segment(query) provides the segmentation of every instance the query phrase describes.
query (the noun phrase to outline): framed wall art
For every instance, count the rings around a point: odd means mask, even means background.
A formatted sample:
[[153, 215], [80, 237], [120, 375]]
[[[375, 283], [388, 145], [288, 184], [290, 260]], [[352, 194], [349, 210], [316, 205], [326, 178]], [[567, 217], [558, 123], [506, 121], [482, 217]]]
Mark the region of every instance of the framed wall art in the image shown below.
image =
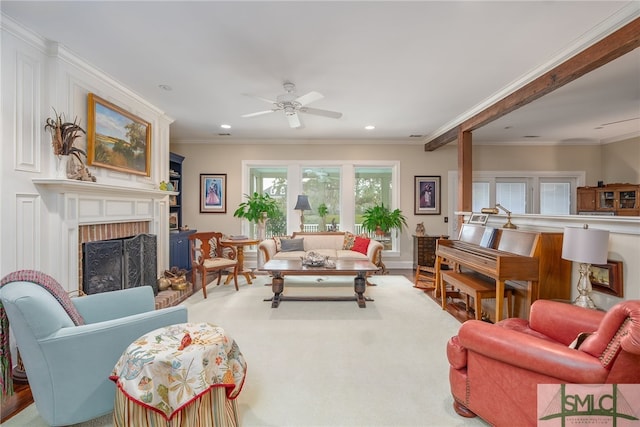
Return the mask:
[[488, 214], [476, 213], [472, 213], [469, 218], [468, 221], [469, 224], [485, 225], [487, 223], [489, 215]]
[[200, 174], [200, 213], [226, 213], [226, 174]]
[[591, 265], [591, 272], [590, 279], [593, 289], [593, 290], [605, 293], [622, 298], [624, 297], [623, 288], [623, 263], [620, 261], [614, 261], [608, 260], [606, 264], [598, 265]]
[[137, 175], [150, 176], [151, 130], [151, 124], [115, 105], [89, 92], [88, 99], [88, 108], [87, 159], [89, 165], [106, 168]]
[[179, 216], [178, 212], [170, 212], [169, 215], [169, 229], [172, 230], [178, 230], [179, 228]]
[[441, 211], [440, 203], [441, 199], [440, 186], [440, 176], [415, 176], [414, 187], [414, 214], [419, 215], [440, 215]]

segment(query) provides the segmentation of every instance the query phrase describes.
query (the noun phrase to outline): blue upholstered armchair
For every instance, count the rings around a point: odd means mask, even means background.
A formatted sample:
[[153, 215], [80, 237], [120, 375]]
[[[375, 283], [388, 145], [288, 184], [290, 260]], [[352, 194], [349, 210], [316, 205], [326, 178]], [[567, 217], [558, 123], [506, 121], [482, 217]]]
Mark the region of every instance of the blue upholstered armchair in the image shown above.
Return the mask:
[[52, 426], [69, 425], [85, 421], [111, 412], [114, 406], [115, 386], [109, 377], [119, 357], [129, 344], [142, 335], [157, 328], [187, 321], [187, 309], [179, 306], [156, 311], [152, 287], [146, 286], [70, 299], [84, 320], [84, 325], [76, 326], [61, 304], [47, 290], [36, 284], [28, 282], [13, 282], [0, 287], [0, 299], [6, 311], [13, 334], [23, 362], [37, 409], [42, 418]]

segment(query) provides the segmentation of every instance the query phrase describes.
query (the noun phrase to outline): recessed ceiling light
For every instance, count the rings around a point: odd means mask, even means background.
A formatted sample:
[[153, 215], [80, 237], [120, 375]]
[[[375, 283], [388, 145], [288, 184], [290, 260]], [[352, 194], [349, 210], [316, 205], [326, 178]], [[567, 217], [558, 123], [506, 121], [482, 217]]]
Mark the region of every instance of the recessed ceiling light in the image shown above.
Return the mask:
[[375, 129], [375, 126], [371, 125], [368, 125], [366, 126], [365, 127], [366, 130], [371, 130]]
[[230, 129], [231, 127], [232, 126], [227, 124], [224, 124], [220, 125], [221, 128], [226, 129]]
[[164, 84], [159, 84], [161, 85], [157, 86], [163, 90], [168, 91], [172, 91], [172, 87], [168, 85]]

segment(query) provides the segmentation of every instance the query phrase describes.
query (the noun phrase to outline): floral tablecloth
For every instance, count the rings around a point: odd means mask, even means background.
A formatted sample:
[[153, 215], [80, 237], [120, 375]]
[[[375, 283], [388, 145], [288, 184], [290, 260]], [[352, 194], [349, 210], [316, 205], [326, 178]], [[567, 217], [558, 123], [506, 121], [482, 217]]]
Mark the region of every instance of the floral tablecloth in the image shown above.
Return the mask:
[[128, 398], [145, 407], [161, 413], [168, 420], [184, 407], [214, 387], [225, 387], [228, 399], [235, 399], [241, 391], [245, 379], [246, 363], [235, 341], [224, 332], [223, 328], [207, 323], [183, 323], [157, 329], [139, 338], [128, 347], [116, 364], [110, 378], [116, 382], [117, 386]]

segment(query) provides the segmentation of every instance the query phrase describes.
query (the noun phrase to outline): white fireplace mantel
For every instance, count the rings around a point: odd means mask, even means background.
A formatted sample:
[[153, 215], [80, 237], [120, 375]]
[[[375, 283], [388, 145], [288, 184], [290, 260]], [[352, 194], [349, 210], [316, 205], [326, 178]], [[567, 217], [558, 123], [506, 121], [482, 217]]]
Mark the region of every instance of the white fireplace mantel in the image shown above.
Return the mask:
[[64, 266], [58, 277], [64, 278], [64, 282], [69, 284], [70, 291], [77, 287], [78, 279], [78, 255], [79, 227], [86, 225], [131, 222], [149, 222], [149, 232], [157, 235], [158, 245], [158, 270], [162, 271], [167, 268], [168, 262], [169, 225], [168, 220], [168, 196], [178, 194], [174, 192], [160, 190], [156, 188], [125, 186], [64, 179], [43, 178], [31, 180], [46, 201], [51, 215], [49, 224], [53, 230], [55, 244], [50, 250], [61, 257], [59, 265]]
[[112, 194], [127, 195], [131, 197], [141, 196], [156, 199], [161, 199], [168, 195], [177, 195], [177, 192], [165, 191], [153, 188], [144, 188], [125, 186], [109, 185], [93, 182], [65, 179], [33, 179], [32, 181], [35, 185], [42, 186], [46, 186], [50, 191], [58, 193], [87, 193], [96, 195], [105, 194]]

